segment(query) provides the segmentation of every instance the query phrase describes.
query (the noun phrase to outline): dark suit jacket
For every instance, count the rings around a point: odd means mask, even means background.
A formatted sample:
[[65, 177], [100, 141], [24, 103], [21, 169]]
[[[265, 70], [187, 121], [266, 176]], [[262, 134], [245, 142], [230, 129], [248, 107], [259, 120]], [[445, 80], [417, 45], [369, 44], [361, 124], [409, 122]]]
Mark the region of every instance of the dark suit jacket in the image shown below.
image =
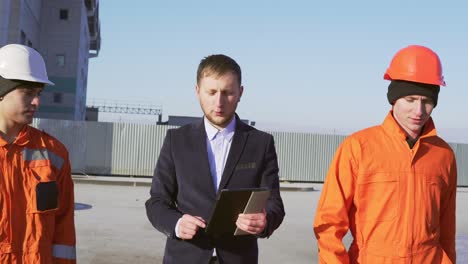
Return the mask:
[[[184, 214], [201, 217], [208, 221], [217, 196], [210, 171], [207, 149], [206, 134], [203, 120], [198, 122], [168, 131], [164, 141], [156, 167], [150, 192], [151, 197], [146, 203], [147, 216], [156, 229], [167, 235], [164, 262], [169, 264], [198, 263], [207, 264], [212, 254], [213, 248], [217, 248], [217, 254], [223, 263], [258, 263], [257, 237], [252, 235], [240, 236], [225, 235], [218, 237], [210, 237], [201, 228], [192, 240], [180, 240], [175, 235], [175, 227], [178, 220]], [[218, 189], [233, 188], [267, 187], [272, 190], [271, 195], [267, 203], [267, 226], [264, 231], [259, 237], [269, 237], [281, 223], [285, 214], [282, 200], [280, 196], [277, 157], [272, 136], [245, 124], [236, 116], [236, 128], [220, 184]]]

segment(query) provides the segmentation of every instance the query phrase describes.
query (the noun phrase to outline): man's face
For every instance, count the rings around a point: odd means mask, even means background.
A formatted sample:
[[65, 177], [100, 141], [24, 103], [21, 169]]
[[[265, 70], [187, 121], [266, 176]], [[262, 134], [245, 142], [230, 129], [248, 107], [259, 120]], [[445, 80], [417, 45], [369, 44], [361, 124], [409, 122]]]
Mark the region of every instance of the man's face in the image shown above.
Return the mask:
[[423, 127], [428, 120], [432, 112], [434, 105], [433, 101], [429, 97], [418, 95], [411, 95], [400, 98], [395, 101], [393, 108], [393, 115], [395, 119], [399, 124], [412, 139], [414, 139], [418, 137]]
[[23, 125], [31, 123], [35, 113], [39, 106], [39, 98], [42, 91], [44, 87], [35, 87], [33, 88], [29, 87], [27, 88], [19, 86], [19, 87], [10, 92], [3, 97], [3, 100], [0, 101], [0, 118], [8, 124], [15, 125]]
[[213, 74], [202, 78], [196, 88], [197, 95], [202, 109], [209, 122], [219, 129], [226, 127], [234, 116], [237, 105], [242, 95], [243, 87], [238, 82], [237, 76], [231, 72], [226, 73], [226, 74], [219, 76]]

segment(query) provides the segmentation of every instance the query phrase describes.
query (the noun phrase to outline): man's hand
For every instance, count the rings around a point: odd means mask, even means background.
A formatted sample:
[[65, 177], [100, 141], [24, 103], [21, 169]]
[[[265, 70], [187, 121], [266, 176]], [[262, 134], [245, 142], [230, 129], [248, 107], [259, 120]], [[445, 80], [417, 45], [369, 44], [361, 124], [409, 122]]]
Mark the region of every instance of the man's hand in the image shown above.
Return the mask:
[[244, 231], [254, 235], [262, 233], [265, 228], [267, 224], [267, 222], [266, 213], [265, 208], [262, 213], [250, 214], [239, 214], [236, 224], [238, 228]]
[[189, 240], [193, 238], [199, 229], [200, 228], [205, 228], [206, 224], [204, 219], [198, 216], [193, 216], [186, 214], [184, 214], [180, 219], [178, 223], [178, 232], [177, 236], [182, 239], [187, 240]]

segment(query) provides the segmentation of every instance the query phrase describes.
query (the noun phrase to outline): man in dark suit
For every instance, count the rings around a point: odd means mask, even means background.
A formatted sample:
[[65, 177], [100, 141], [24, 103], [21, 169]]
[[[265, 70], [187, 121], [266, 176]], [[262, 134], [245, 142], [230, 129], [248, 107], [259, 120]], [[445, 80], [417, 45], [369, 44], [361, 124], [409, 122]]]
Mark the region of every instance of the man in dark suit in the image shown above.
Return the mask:
[[[235, 112], [243, 92], [240, 66], [231, 58], [224, 55], [212, 55], [203, 59], [198, 66], [196, 92], [205, 117], [201, 121], [168, 131], [157, 163], [150, 192], [151, 197], [146, 203], [147, 216], [155, 228], [167, 236], [164, 258], [163, 262], [168, 264], [199, 263], [203, 264], [214, 263], [258, 263], [258, 251], [257, 238], [269, 237], [280, 225], [285, 214], [282, 200], [280, 196], [277, 157], [273, 137], [243, 123]], [[263, 212], [255, 214], [240, 214], [236, 222], [236, 226], [250, 235], [235, 236], [231, 234], [216, 236], [207, 235], [204, 231], [219, 190], [230, 188], [252, 188], [255, 187], [267, 187], [272, 191]]]

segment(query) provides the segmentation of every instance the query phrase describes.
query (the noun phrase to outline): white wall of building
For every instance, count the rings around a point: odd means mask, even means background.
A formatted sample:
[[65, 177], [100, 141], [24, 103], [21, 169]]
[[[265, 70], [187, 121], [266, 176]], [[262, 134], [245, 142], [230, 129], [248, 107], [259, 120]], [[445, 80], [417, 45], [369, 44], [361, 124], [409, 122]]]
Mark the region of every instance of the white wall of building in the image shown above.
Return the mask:
[[19, 30], [19, 43], [30, 46], [36, 49], [40, 49], [40, 24], [41, 16], [40, 18], [41, 4], [42, 1], [22, 0], [20, 3], [20, 17], [18, 22]]
[[[50, 89], [43, 92], [49, 99], [53, 97], [52, 93], [63, 92], [63, 100], [60, 106], [66, 108], [74, 107], [74, 113], [68, 113], [67, 119], [76, 120], [85, 120], [86, 89], [88, 65], [89, 43], [89, 33], [88, 29], [86, 8], [83, 0], [71, 0], [67, 1], [59, 0], [49, 0], [44, 2], [42, 11], [45, 18], [42, 22], [42, 32], [44, 32], [41, 42], [48, 47], [47, 58], [49, 75], [53, 79], [64, 79], [60, 84], [64, 90]], [[60, 10], [67, 10], [68, 14], [68, 20], [60, 19]], [[42, 103], [49, 107], [59, 107], [59, 104], [47, 100]], [[50, 112], [44, 112], [39, 115], [57, 116], [57, 114]], [[62, 55], [64, 59], [64, 65], [59, 65], [58, 60]], [[74, 35], [69, 33], [74, 31]]]
[[[90, 54], [90, 34], [88, 23], [88, 15], [98, 20], [97, 13], [88, 13], [84, 0], [0, 0], [0, 45], [11, 43], [19, 43], [31, 46], [40, 52], [46, 61], [49, 78], [57, 85], [47, 86], [43, 93], [41, 104], [38, 114], [39, 118], [57, 118], [73, 120], [84, 120], [86, 112], [86, 96], [88, 72], [88, 62]], [[96, 5], [97, 1], [90, 3]], [[99, 9], [92, 8], [97, 12]]]
[[79, 34], [80, 39], [79, 41], [78, 60], [76, 76], [77, 76], [77, 88], [75, 100], [76, 109], [75, 114], [75, 120], [85, 120], [86, 114], [86, 103], [87, 85], [88, 71], [89, 49], [89, 45], [90, 41], [88, 25], [87, 11], [84, 5], [82, 5], [81, 9], [81, 17], [80, 30], [81, 34]]
[[0, 3], [0, 46], [3, 46], [8, 43], [9, 23], [10, 17], [11, 1], [9, 0], [1, 0]]

